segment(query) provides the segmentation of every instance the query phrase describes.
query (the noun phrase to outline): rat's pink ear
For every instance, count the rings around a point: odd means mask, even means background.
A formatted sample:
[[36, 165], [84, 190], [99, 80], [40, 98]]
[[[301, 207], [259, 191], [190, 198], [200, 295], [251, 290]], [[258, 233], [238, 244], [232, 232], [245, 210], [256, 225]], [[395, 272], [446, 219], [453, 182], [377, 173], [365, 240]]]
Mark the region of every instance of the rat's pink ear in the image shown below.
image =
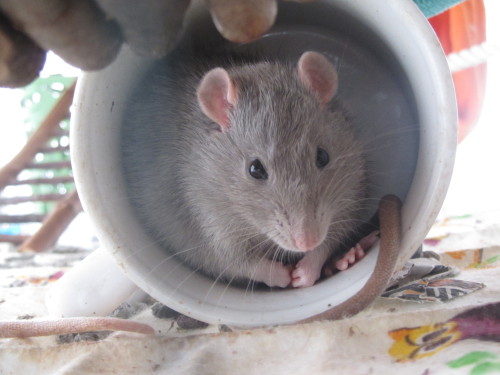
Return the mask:
[[204, 114], [215, 122], [220, 125], [221, 131], [225, 132], [229, 130], [230, 126], [229, 121], [229, 111], [237, 104], [237, 89], [234, 83], [229, 76], [226, 70], [222, 68], [215, 68], [206, 73], [201, 82], [197, 90], [197, 96], [199, 104]]
[[329, 60], [320, 53], [310, 51], [304, 53], [299, 60], [298, 65], [298, 72], [299, 78], [303, 85], [317, 96], [323, 106], [333, 98], [337, 91], [338, 85], [338, 76], [336, 70]]

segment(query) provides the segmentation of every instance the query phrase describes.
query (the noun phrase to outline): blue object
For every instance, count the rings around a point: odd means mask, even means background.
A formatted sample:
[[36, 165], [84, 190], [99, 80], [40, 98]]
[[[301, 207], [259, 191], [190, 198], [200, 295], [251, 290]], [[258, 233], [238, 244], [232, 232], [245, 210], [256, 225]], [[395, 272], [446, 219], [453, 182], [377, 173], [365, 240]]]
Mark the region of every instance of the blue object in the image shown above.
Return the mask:
[[18, 235], [22, 233], [21, 226], [20, 224], [16, 223], [12, 224], [6, 224], [0, 225], [0, 234], [7, 235]]
[[465, 0], [414, 0], [414, 1], [423, 13], [427, 18], [434, 16]]

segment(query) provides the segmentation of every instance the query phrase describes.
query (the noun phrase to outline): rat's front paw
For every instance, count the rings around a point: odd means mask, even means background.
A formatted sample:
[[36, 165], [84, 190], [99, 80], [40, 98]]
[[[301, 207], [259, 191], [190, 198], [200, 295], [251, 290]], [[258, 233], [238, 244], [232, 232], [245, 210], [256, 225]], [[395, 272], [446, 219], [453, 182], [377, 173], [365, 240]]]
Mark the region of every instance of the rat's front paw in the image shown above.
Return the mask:
[[298, 262], [295, 268], [292, 273], [292, 286], [297, 288], [300, 287], [309, 287], [313, 285], [319, 279], [321, 272], [322, 264], [320, 264], [316, 261], [315, 257], [306, 256]]
[[267, 272], [263, 273], [260, 281], [264, 282], [264, 283], [270, 287], [279, 287], [284, 288], [288, 286], [291, 282], [291, 275], [292, 267], [289, 265], [284, 265], [280, 263], [273, 262], [270, 266]]

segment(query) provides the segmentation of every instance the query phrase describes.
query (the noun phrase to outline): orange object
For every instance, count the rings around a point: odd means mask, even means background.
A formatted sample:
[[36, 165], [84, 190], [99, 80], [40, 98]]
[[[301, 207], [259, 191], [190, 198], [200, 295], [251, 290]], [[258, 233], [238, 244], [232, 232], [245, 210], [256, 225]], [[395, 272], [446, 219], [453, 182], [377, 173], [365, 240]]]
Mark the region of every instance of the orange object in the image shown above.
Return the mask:
[[[486, 33], [485, 10], [483, 0], [467, 0], [434, 17], [429, 19], [440, 40], [446, 54], [457, 52], [480, 44], [486, 40]], [[479, 117], [484, 99], [487, 70], [486, 62], [482, 64], [454, 73], [453, 77], [457, 98], [459, 122], [458, 127], [458, 142], [462, 141], [472, 130], [476, 124]]]

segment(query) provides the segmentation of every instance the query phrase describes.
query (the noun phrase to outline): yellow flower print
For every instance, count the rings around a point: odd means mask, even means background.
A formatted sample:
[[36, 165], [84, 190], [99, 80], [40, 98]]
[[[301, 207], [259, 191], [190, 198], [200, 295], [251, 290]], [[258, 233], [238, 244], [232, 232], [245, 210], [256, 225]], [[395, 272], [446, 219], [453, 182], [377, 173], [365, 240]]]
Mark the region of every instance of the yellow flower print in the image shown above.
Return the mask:
[[443, 349], [460, 339], [461, 333], [457, 329], [457, 324], [454, 322], [448, 322], [446, 323], [435, 324], [413, 328], [403, 328], [389, 332], [390, 337], [395, 341], [389, 350], [389, 354], [399, 362], [413, 361], [424, 357], [433, 355]]

